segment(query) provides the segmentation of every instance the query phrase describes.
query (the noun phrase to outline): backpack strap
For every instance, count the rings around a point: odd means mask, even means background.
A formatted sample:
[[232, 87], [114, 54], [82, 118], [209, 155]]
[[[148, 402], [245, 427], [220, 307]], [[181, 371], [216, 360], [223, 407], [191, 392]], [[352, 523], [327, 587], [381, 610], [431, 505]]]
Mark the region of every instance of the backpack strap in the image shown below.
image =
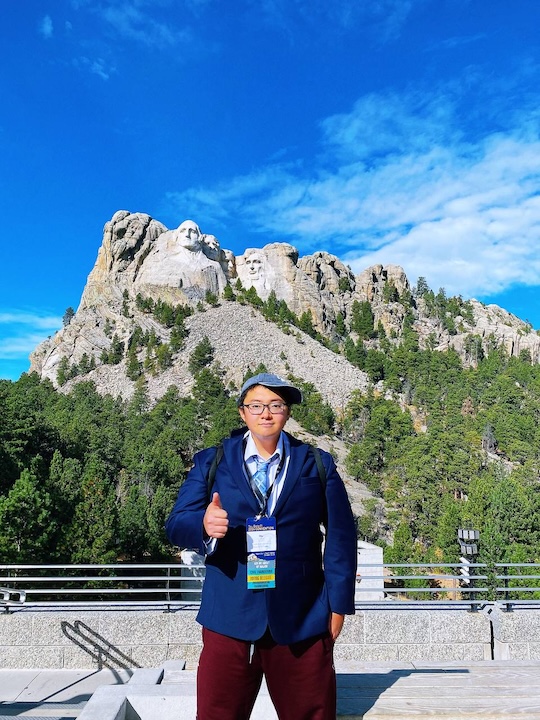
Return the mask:
[[322, 459], [320, 452], [318, 448], [310, 444], [310, 449], [314, 457], [316, 463], [321, 484], [324, 490], [326, 488], [327, 480], [326, 471], [323, 464]]
[[216, 452], [209, 470], [207, 478], [208, 497], [211, 501], [212, 487], [213, 487], [217, 468], [223, 456], [224, 452], [222, 443], [219, 443], [216, 447]]

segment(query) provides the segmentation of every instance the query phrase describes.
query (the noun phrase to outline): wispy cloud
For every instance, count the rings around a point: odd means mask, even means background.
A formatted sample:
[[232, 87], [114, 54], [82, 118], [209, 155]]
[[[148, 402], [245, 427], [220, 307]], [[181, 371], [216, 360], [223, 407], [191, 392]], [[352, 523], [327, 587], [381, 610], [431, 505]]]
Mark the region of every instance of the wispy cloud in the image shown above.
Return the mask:
[[45, 15], [42, 19], [39, 25], [39, 32], [43, 38], [48, 39], [52, 38], [54, 31], [52, 19], [49, 15]]
[[357, 0], [334, 0], [330, 3], [326, 0], [247, 0], [247, 6], [251, 5], [259, 16], [267, 23], [280, 28], [293, 37], [296, 29], [301, 25], [309, 27], [323, 27], [326, 33], [350, 29], [369, 24], [373, 38], [377, 43], [386, 42], [398, 36], [414, 4], [419, 4], [425, 0], [376, 0], [372, 2], [361, 2]]
[[72, 0], [73, 7], [77, 10], [84, 10], [90, 12], [102, 20], [110, 31], [114, 32], [115, 37], [130, 41], [149, 47], [161, 50], [186, 46], [195, 50], [197, 46], [192, 28], [186, 23], [180, 26], [176, 21], [179, 15], [185, 21], [188, 12], [194, 16], [198, 16], [209, 0], [185, 0], [178, 9], [183, 12], [168, 13], [168, 17], [176, 20], [160, 20], [160, 6], [167, 6], [172, 4], [169, 0], [107, 0], [96, 4], [90, 0]]
[[108, 23], [122, 36], [145, 45], [163, 48], [191, 42], [192, 38], [192, 31], [188, 28], [176, 28], [172, 24], [157, 21], [151, 14], [146, 12], [139, 6], [125, 2], [120, 5], [110, 4], [102, 7], [100, 13], [104, 20]]
[[106, 81], [116, 72], [116, 68], [114, 65], [110, 65], [106, 60], [100, 57], [92, 58], [84, 56], [73, 59], [73, 64], [76, 68], [88, 71], [92, 74], [97, 76]]
[[[400, 264], [413, 282], [422, 274], [433, 287], [445, 286], [448, 292], [482, 296], [498, 292], [514, 284], [540, 284], [540, 123], [537, 109], [540, 97], [522, 96], [502, 127], [497, 90], [504, 79], [489, 87], [481, 74], [472, 80], [429, 91], [422, 89], [368, 95], [359, 99], [350, 113], [329, 117], [321, 123], [321, 151], [317, 165], [307, 170], [301, 165], [272, 164], [213, 188], [195, 188], [168, 196], [178, 209], [189, 207], [191, 216], [225, 225], [228, 217], [266, 235], [265, 242], [279, 240], [292, 242], [305, 252], [328, 248], [359, 271], [375, 263]], [[480, 125], [476, 116], [482, 106], [487, 124]], [[477, 104], [471, 106], [468, 96], [477, 92]]]
[[0, 360], [22, 358], [26, 359], [30, 354], [41, 342], [47, 338], [47, 334], [29, 333], [16, 336], [9, 335], [0, 338]]
[[465, 45], [472, 44], [486, 38], [485, 32], [472, 35], [464, 36], [454, 36], [427, 46], [426, 51], [430, 52], [436, 48], [443, 48], [450, 49], [459, 48]]
[[23, 311], [13, 311], [11, 312], [0, 312], [0, 360], [26, 359], [31, 352], [35, 349], [37, 345], [62, 327], [62, 317], [47, 315]]
[[35, 328], [46, 330], [51, 329], [57, 330], [62, 324], [62, 318], [59, 316], [45, 316], [29, 312], [17, 311], [11, 312], [0, 312], [0, 325], [12, 325], [31, 326]]

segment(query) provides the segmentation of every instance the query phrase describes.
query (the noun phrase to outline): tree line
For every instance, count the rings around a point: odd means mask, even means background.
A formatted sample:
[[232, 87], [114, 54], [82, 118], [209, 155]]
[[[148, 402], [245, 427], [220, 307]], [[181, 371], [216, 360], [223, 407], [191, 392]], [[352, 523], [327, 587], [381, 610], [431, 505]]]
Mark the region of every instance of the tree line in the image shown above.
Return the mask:
[[[319, 338], [308, 316], [297, 318], [273, 293], [263, 302], [252, 288], [230, 287], [223, 299], [250, 304], [285, 331], [304, 330], [364, 370], [372, 382], [366, 395], [356, 391], [347, 406], [337, 411], [327, 405], [313, 385], [290, 376], [303, 389], [305, 404], [294, 408], [294, 416], [309, 432], [339, 437], [348, 447], [347, 472], [373, 492], [357, 522], [359, 537], [383, 545], [387, 562], [455, 562], [459, 560], [458, 526], [480, 529], [480, 562], [539, 562], [540, 530], [540, 365], [532, 365], [528, 353], [512, 358], [497, 343], [469, 337], [467, 367], [455, 351], [437, 352], [429, 342], [420, 347], [411, 310], [418, 298], [450, 330], [472, 311], [461, 298], [447, 298], [443, 290], [433, 293], [422, 278], [412, 293], [399, 294], [390, 282], [385, 290], [387, 302], [400, 302], [406, 310], [400, 338], [389, 338], [375, 321], [370, 303], [354, 303], [348, 327], [338, 318], [335, 329], [341, 340]], [[174, 553], [163, 534], [163, 524], [196, 450], [217, 443], [240, 423], [234, 399], [237, 388], [226, 387], [209, 340], [204, 337], [190, 356], [188, 366], [194, 378], [192, 393], [184, 398], [173, 387], [151, 408], [145, 390], [145, 372], [158, 372], [169, 355], [182, 347], [187, 331], [184, 321], [194, 310], [137, 297], [137, 309], [150, 314], [171, 331], [168, 344], [135, 326], [126, 346], [115, 341], [113, 326], [108, 327], [114, 363], [124, 358], [136, 391], [130, 401], [99, 395], [91, 381], [80, 380], [68, 393], [56, 391], [49, 381], [40, 381], [37, 375], [24, 375], [16, 382], [0, 381], [0, 560], [4, 562], [92, 562], [166, 560]], [[84, 374], [92, 359], [85, 358], [75, 374]], [[220, 299], [208, 295], [206, 303], [215, 305]], [[58, 371], [74, 376], [69, 364]], [[262, 365], [249, 375], [267, 369]]]
[[[133, 397], [128, 401], [99, 394], [91, 381], [80, 381], [67, 393], [57, 391], [49, 380], [41, 381], [36, 373], [22, 375], [18, 382], [0, 380], [0, 562], [11, 563], [63, 562], [67, 563], [133, 561], [169, 561], [177, 550], [168, 544], [162, 528], [192, 461], [193, 454], [200, 449], [216, 444], [241, 424], [236, 405], [237, 388], [226, 387], [209, 339], [204, 337], [190, 356], [189, 367], [195, 379], [190, 397], [181, 397], [174, 386], [153, 406], [149, 406], [143, 377], [137, 380]], [[312, 416], [305, 424], [323, 432], [331, 431], [333, 414], [312, 385], [298, 380], [308, 399], [302, 413]], [[267, 370], [262, 364], [246, 376]]]

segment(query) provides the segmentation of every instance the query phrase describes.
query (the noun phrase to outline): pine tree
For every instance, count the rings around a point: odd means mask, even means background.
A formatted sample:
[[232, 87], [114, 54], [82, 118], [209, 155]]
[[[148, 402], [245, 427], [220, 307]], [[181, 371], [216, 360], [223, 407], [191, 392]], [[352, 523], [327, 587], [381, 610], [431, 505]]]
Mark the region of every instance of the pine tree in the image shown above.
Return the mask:
[[63, 325], [65, 327], [69, 325], [75, 315], [75, 311], [74, 310], [71, 306], [66, 309], [62, 319]]
[[200, 343], [196, 346], [189, 359], [188, 366], [191, 373], [195, 375], [201, 370], [212, 363], [214, 356], [214, 349], [212, 346], [208, 337], [204, 336]]

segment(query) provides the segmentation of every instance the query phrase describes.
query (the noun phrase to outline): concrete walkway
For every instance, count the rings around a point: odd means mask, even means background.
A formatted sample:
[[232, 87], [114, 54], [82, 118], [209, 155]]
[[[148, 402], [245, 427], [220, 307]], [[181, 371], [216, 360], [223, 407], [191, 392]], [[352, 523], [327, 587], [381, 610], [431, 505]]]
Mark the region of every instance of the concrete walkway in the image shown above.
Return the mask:
[[518, 661], [507, 662], [486, 661], [465, 664], [457, 662], [441, 663], [351, 663], [348, 667], [342, 663], [338, 677], [338, 717], [352, 720], [540, 720], [540, 662]]
[[[540, 662], [518, 661], [507, 662], [488, 661], [475, 663], [341, 663], [338, 667], [338, 717], [350, 720], [484, 720], [540, 720]], [[90, 697], [98, 687], [125, 684], [132, 674], [128, 671], [0, 670], [0, 720], [16, 717], [37, 720], [72, 720], [78, 717]], [[170, 672], [166, 671], [161, 685], [149, 686], [147, 702], [143, 703], [144, 687], [139, 683], [131, 686], [139, 698], [140, 708], [145, 707], [144, 720], [152, 720], [160, 703], [159, 720], [165, 720], [169, 715], [177, 720], [194, 720], [195, 671]], [[275, 720], [276, 716], [264, 688], [251, 720]], [[117, 690], [125, 693], [128, 687]]]

